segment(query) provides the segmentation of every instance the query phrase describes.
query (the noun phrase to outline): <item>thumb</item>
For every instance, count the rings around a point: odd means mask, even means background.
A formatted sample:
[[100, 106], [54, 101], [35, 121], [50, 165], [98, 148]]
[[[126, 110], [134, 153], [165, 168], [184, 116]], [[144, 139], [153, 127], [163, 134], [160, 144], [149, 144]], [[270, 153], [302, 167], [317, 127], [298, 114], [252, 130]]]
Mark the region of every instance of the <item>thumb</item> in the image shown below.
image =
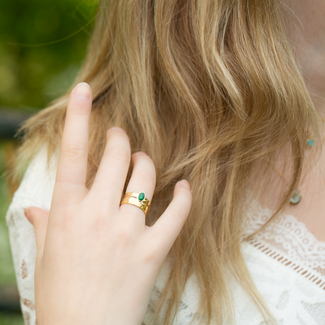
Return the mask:
[[49, 214], [49, 212], [40, 208], [36, 207], [29, 207], [24, 210], [25, 217], [30, 221], [34, 228], [36, 240], [37, 251], [37, 255], [41, 256], [43, 255], [44, 245], [46, 236]]

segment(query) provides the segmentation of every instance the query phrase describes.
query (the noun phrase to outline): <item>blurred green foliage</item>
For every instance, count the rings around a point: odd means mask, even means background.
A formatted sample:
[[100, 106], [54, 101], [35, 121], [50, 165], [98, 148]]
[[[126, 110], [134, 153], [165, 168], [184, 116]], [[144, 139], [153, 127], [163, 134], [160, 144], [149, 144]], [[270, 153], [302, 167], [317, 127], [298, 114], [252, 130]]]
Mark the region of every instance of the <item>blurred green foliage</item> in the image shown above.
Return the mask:
[[15, 275], [13, 269], [13, 264], [11, 254], [9, 239], [8, 229], [6, 225], [5, 217], [6, 211], [8, 207], [10, 202], [10, 198], [4, 175], [4, 168], [5, 162], [4, 155], [4, 151], [6, 147], [6, 143], [0, 141], [0, 175], [2, 175], [0, 178], [0, 234], [0, 285], [11, 284], [15, 284]]
[[[67, 91], [75, 77], [84, 57], [91, 34], [98, 4], [98, 0], [0, 0], [0, 108], [17, 109], [32, 113], [47, 106], [49, 102]], [[16, 284], [15, 277], [9, 242], [8, 230], [5, 221], [5, 217], [11, 198], [5, 182], [4, 171], [4, 158], [5, 142], [0, 140], [0, 285]], [[24, 325], [21, 315], [0, 314], [0, 325]]]
[[91, 32], [97, 8], [97, 0], [0, 0], [0, 106], [6, 106], [20, 108], [32, 112], [44, 107], [53, 99], [64, 93], [73, 80], [84, 57]]
[[24, 325], [24, 320], [23, 322], [22, 316], [13, 314], [0, 314], [0, 325]]

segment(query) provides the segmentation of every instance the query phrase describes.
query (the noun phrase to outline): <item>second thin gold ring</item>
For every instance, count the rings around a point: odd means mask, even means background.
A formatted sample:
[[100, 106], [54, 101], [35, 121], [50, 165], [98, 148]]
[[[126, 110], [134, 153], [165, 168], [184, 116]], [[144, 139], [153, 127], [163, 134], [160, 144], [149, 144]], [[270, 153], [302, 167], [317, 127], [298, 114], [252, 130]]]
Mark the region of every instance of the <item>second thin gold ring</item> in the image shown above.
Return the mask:
[[120, 204], [120, 205], [125, 204], [130, 204], [139, 207], [143, 212], [144, 210], [145, 216], [146, 216], [151, 203], [146, 197], [145, 193], [143, 192], [135, 193], [137, 192], [126, 192], [124, 196]]

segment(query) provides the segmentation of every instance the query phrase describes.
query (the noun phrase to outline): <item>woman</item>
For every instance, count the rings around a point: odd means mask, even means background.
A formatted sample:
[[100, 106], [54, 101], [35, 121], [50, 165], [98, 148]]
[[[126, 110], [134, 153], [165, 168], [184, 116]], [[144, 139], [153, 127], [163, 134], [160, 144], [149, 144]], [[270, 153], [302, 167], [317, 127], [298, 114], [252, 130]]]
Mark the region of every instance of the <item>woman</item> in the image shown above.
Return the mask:
[[[324, 207], [320, 195], [323, 185], [321, 170], [324, 116], [322, 56], [325, 41], [322, 31], [325, 4], [320, 0], [294, 0], [181, 1], [173, 0], [144, 1], [100, 1], [95, 29], [86, 59], [75, 83], [87, 82], [92, 90], [92, 101], [89, 87], [83, 83], [25, 123], [25, 139], [18, 153], [17, 175], [28, 164], [28, 169], [7, 213], [7, 218], [22, 308], [26, 324], [47, 324], [177, 324], [298, 324], [325, 324], [325, 247], [324, 218], [320, 218]], [[145, 191], [146, 183], [150, 205], [147, 216], [137, 207], [125, 203], [116, 210], [117, 198], [128, 192]], [[115, 158], [120, 164], [110, 164], [108, 158], [112, 143], [123, 150]], [[89, 92], [83, 103], [77, 102], [76, 94], [79, 87]], [[132, 156], [133, 168], [126, 168], [129, 154], [144, 151], [150, 158], [140, 154]], [[184, 187], [173, 185], [183, 178], [189, 182], [193, 193]], [[139, 234], [151, 233], [151, 240], [140, 240]], [[106, 141], [106, 130], [114, 126], [126, 131], [110, 130]], [[87, 172], [85, 154], [89, 148]], [[24, 218], [24, 207], [31, 223]], [[87, 147], [88, 126], [89, 116], [89, 142]], [[71, 158], [78, 167], [71, 167]]]

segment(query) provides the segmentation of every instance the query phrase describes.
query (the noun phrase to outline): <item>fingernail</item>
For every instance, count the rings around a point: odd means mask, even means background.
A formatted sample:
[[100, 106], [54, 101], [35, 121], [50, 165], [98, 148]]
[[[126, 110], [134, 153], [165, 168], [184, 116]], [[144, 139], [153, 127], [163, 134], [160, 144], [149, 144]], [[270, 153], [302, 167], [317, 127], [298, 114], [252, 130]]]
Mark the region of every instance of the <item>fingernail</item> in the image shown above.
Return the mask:
[[77, 85], [75, 89], [75, 96], [80, 99], [87, 100], [90, 98], [91, 94], [91, 89], [89, 85], [87, 83], [83, 82]]
[[26, 208], [25, 210], [24, 208], [24, 213], [26, 218], [27, 218], [30, 223], [31, 221], [31, 216], [30, 211]]
[[111, 130], [115, 130], [120, 131], [125, 133], [125, 132], [122, 128], [116, 127], [112, 127]]
[[188, 182], [184, 179], [183, 180], [178, 182], [178, 184], [179, 184], [189, 189], [190, 189], [190, 186]]
[[148, 155], [144, 152], [140, 151], [133, 154], [136, 155], [146, 155], [146, 156]]

